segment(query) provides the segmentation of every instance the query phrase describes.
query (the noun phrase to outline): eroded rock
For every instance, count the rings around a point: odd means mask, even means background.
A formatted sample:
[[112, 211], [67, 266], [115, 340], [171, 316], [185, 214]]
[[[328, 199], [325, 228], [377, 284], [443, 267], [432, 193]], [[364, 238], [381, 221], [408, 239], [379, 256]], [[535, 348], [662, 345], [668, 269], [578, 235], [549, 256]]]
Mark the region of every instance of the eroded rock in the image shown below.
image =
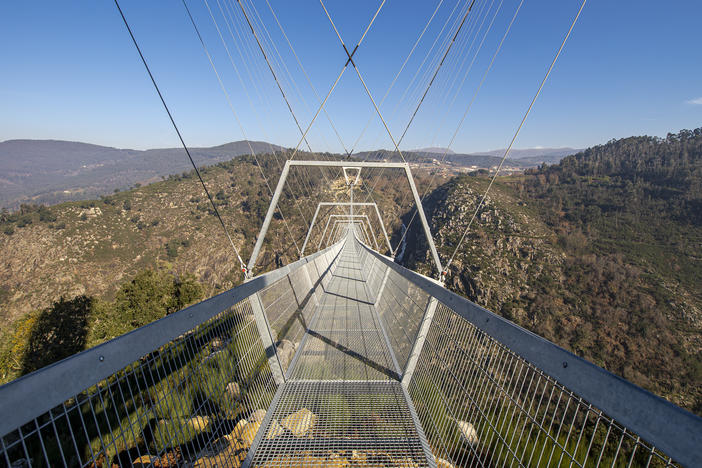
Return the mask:
[[476, 446], [479, 442], [477, 431], [471, 423], [464, 421], [456, 421], [461, 435], [461, 439], [465, 442], [472, 446]]
[[302, 409], [289, 415], [281, 420], [281, 426], [293, 433], [293, 435], [299, 437], [304, 435], [313, 428], [316, 422], [317, 416], [309, 410], [303, 407]]
[[452, 463], [442, 458], [437, 457], [436, 459], [437, 467], [440, 468], [457, 468]]
[[257, 409], [249, 416], [248, 421], [251, 422], [262, 422], [265, 417], [266, 413], [267, 413], [266, 410], [261, 409]]
[[228, 396], [232, 399], [234, 399], [238, 400], [241, 398], [241, 394], [239, 384], [235, 382], [231, 382], [227, 385], [226, 390], [226, 392]]
[[277, 419], [273, 419], [270, 424], [268, 430], [268, 432], [266, 436], [267, 439], [272, 439], [281, 435], [285, 432], [284, 428], [280, 425]]

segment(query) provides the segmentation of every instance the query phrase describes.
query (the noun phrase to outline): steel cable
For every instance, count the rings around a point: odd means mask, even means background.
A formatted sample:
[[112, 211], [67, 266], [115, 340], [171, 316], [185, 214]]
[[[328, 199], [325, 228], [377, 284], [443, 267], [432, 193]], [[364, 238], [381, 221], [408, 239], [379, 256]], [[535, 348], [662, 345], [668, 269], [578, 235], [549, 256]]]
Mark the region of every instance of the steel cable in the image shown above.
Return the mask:
[[480, 209], [484, 203], [489, 191], [497, 177], [507, 157], [527, 118], [531, 111], [536, 100], [540, 94], [563, 49], [575, 26], [579, 17], [583, 10], [587, 0], [583, 0], [579, 9], [572, 22], [570, 27], [563, 40], [545, 75], [540, 84], [536, 93], [531, 101], [504, 154], [479, 203], [476, 208], [454, 251], [441, 274], [445, 276], [468, 232]]
[[197, 166], [194, 161], [168, 106], [160, 90], [144, 56], [121, 8], [118, 0], [114, 0], [115, 4], [142, 61], [153, 85], [170, 120], [184, 149], [213, 208], [214, 212], [220, 223], [230, 244], [234, 251], [239, 262], [242, 271], [245, 275], [247, 270], [238, 250], [233, 241], [206, 185]]
[[[267, 186], [270, 193], [273, 194], [267, 178], [256, 155], [234, 108], [229, 95], [223, 83], [210, 54], [188, 7], [185, 0], [181, 0], [184, 6], [205, 53], [213, 69], [230, 108], [241, 131], [249, 147], [251, 154], [254, 158]], [[296, 243], [295, 238], [281, 210], [279, 210], [282, 219], [299, 253], [299, 248]]]
[[[449, 151], [472, 106], [494, 63], [496, 58], [500, 51], [510, 31], [525, 0], [521, 0], [500, 42], [493, 55], [489, 64], [482, 77], [480, 82], [473, 95], [471, 100], [464, 113], [459, 123], [454, 131], [442, 158], [442, 163], [444, 162]], [[417, 214], [416, 208], [399, 242], [400, 244], [405, 237], [411, 225]], [[437, 173], [434, 173], [421, 199], [423, 201], [429, 193]]]

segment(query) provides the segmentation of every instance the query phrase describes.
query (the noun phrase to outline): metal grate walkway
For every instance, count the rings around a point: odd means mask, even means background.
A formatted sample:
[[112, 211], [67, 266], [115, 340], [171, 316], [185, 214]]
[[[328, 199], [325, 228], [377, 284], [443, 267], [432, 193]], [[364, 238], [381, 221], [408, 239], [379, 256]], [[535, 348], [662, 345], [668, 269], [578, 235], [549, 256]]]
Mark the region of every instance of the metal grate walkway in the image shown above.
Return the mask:
[[286, 375], [286, 382], [279, 387], [246, 464], [257, 466], [345, 466], [351, 462], [366, 466], [435, 466], [411, 401], [399, 381], [400, 373], [376, 309], [375, 300], [367, 284], [361, 260], [360, 244], [349, 240], [344, 245], [329, 282], [319, 297], [317, 309]]

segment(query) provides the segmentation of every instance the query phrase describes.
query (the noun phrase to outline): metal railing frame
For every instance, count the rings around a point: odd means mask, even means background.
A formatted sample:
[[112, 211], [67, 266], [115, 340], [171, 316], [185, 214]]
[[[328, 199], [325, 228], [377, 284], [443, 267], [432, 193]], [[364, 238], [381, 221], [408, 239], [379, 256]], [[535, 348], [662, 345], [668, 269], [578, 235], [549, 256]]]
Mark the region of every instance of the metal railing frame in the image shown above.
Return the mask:
[[[329, 220], [330, 221], [334, 218], [335, 220], [327, 240], [327, 245], [334, 243], [335, 239], [336, 230], [339, 225], [352, 224], [359, 224], [362, 228], [363, 234], [369, 243], [372, 240], [377, 251], [378, 245], [377, 238], [371, 236], [370, 234], [375, 234], [372, 229], [368, 215], [350, 215], [346, 214], [344, 215], [330, 215]], [[322, 239], [323, 240], [326, 234], [327, 228], [325, 228]]]
[[[368, 245], [361, 243], [366, 250], [382, 263], [483, 332], [610, 417], [631, 431], [683, 465], [693, 467], [702, 466], [702, 418], [588, 361], [464, 298], [449, 291], [436, 281], [398, 265], [390, 258], [375, 251]], [[416, 359], [405, 368], [403, 376], [412, 376]]]
[[279, 201], [280, 196], [284, 187], [291, 167], [298, 166], [326, 167], [383, 168], [392, 168], [404, 170], [421, 222], [437, 272], [440, 276], [443, 269], [423, 207], [421, 199], [418, 192], [408, 163], [373, 162], [365, 161], [356, 161], [352, 162], [342, 161], [287, 160], [284, 166], [260, 231], [258, 235], [247, 267], [248, 275], [252, 275], [266, 235]]
[[[301, 249], [300, 258], [304, 256], [305, 249], [310, 239], [313, 228], [315, 225], [321, 208], [326, 206], [345, 207], [373, 207], [377, 217], [389, 251], [393, 255], [393, 250], [388, 237], [385, 225], [379, 210], [377, 203], [363, 202], [320, 202], [318, 204], [309, 227], [305, 240]], [[323, 241], [325, 233], [329, 225], [329, 219], [328, 219], [323, 233], [318, 244], [318, 248], [320, 247]]]
[[[0, 387], [0, 438], [36, 417], [47, 412], [95, 384], [108, 378], [138, 360], [181, 336], [243, 300], [256, 295], [258, 291], [284, 278], [335, 247], [335, 245], [275, 270], [258, 276], [232, 289], [174, 313], [123, 335], [21, 377]], [[275, 349], [265, 349], [268, 356], [275, 354]]]

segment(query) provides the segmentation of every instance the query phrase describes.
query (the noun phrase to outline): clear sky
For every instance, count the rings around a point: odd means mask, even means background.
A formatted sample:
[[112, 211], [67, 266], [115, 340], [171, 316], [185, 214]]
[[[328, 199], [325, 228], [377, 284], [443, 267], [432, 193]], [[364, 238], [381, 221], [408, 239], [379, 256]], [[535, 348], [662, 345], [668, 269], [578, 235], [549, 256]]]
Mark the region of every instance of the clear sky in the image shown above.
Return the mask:
[[[74, 0], [67, 2], [43, 1], [0, 1], [0, 140], [23, 138], [76, 140], [125, 148], [177, 147], [177, 140], [112, 1]], [[590, 0], [515, 146], [521, 148], [541, 146], [583, 147], [630, 135], [664, 135], [669, 131], [702, 126], [702, 3], [697, 0], [662, 2], [625, 0]], [[244, 138], [180, 1], [121, 0], [123, 8], [189, 146], [209, 146]], [[462, 153], [502, 148], [507, 144], [577, 10], [581, 0], [526, 0], [451, 149]], [[387, 0], [354, 59], [378, 104], [437, 5], [436, 15], [380, 110], [398, 139], [466, 5], [466, 0]], [[300, 136], [235, 1], [229, 0], [187, 0], [247, 137], [295, 147]], [[445, 146], [476, 89], [518, 5], [520, 0], [477, 0], [401, 147]], [[347, 59], [318, 1], [268, 0], [320, 96], [325, 95]], [[306, 126], [320, 101], [302, 73], [265, 0], [243, 1], [302, 126]], [[351, 147], [374, 110], [352, 67], [348, 68], [327, 103], [328, 113], [347, 147]], [[352, 48], [379, 5], [379, 1], [325, 1], [346, 43]], [[309, 132], [312, 149], [338, 151], [342, 148], [323, 113]], [[375, 115], [356, 149], [391, 148], [391, 143]], [[218, 26], [229, 50], [233, 65], [216, 30]]]

